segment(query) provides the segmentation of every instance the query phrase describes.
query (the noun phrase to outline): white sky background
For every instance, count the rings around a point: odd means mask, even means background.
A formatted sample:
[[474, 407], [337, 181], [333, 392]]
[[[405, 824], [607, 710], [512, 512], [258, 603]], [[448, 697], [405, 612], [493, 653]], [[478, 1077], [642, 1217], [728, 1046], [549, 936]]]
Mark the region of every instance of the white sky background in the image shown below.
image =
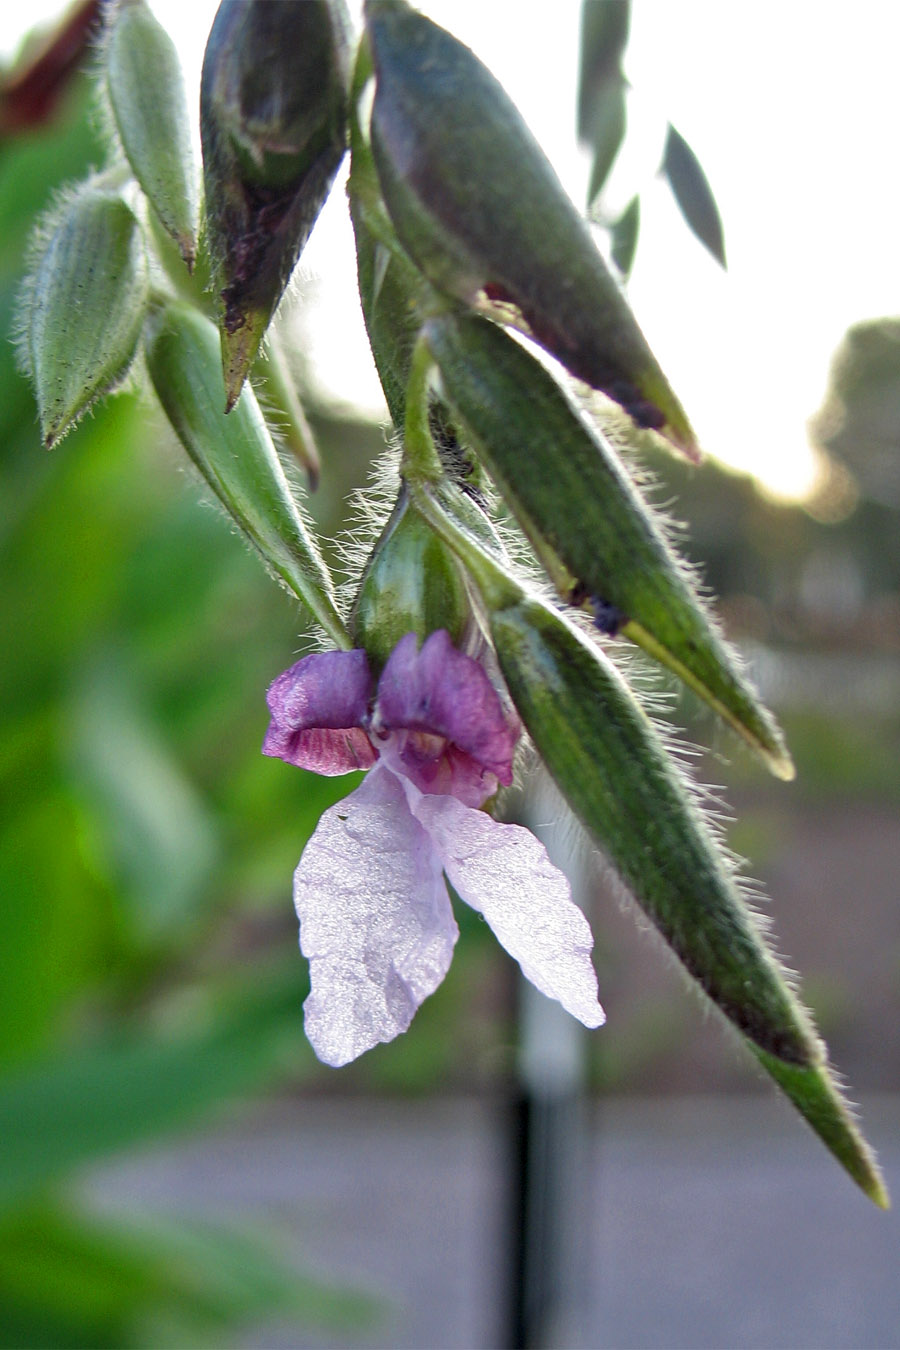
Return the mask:
[[[895, 71], [900, 42], [900, 5], [891, 0], [866, 0], [852, 8], [833, 0], [635, 0], [626, 69], [632, 85], [629, 133], [631, 147], [610, 183], [621, 207], [636, 189], [643, 189], [641, 236], [628, 298], [709, 453], [757, 474], [774, 490], [803, 493], [816, 468], [806, 440], [805, 423], [821, 402], [831, 356], [848, 326], [860, 319], [900, 313], [900, 193], [896, 144], [900, 121], [900, 82]], [[547, 151], [576, 202], [583, 206], [588, 162], [573, 144], [580, 0], [422, 0], [422, 9], [472, 47], [501, 80]], [[342, 192], [331, 200], [301, 263], [299, 290], [317, 294], [314, 361], [323, 385], [346, 400], [381, 407], [356, 298], [352, 238]], [[667, 118], [687, 137], [707, 172], [723, 217], [730, 271], [724, 275], [683, 225], [664, 183], [655, 177]], [[152, 0], [153, 8], [181, 48], [189, 81], [196, 89], [204, 42], [215, 8], [214, 0]], [[0, 47], [13, 48], [22, 21], [3, 6]], [[53, 0], [31, 0], [28, 22], [58, 10]]]

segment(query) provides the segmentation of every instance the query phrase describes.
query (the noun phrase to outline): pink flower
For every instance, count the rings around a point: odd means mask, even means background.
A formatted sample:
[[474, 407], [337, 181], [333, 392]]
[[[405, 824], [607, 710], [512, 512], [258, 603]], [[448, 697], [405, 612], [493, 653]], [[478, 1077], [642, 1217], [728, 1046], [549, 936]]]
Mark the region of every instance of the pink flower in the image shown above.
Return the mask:
[[502, 785], [509, 785], [519, 728], [479, 663], [455, 649], [446, 631], [432, 633], [419, 650], [412, 632], [398, 642], [375, 689], [363, 651], [317, 653], [306, 657], [276, 679], [267, 696], [272, 718], [262, 751], [329, 776], [367, 767], [370, 771], [358, 789], [323, 814], [296, 870], [294, 888], [302, 951], [310, 963], [311, 991], [304, 1008], [306, 1033], [320, 1061], [337, 1067], [406, 1030], [420, 1004], [438, 987], [447, 972], [458, 933], [444, 876], [461, 898], [479, 912], [531, 982], [591, 1028], [604, 1022], [590, 955], [593, 943], [587, 921], [572, 901], [568, 884], [538, 841], [522, 826], [499, 823], [479, 808]]

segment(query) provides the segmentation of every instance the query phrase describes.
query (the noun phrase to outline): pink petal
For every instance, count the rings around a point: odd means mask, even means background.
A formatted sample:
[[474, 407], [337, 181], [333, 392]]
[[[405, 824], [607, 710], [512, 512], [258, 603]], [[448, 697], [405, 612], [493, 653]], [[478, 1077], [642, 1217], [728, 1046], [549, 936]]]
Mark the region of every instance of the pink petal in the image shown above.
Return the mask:
[[518, 825], [498, 823], [482, 811], [472, 809], [453, 798], [422, 795], [411, 785], [405, 786], [412, 812], [429, 833], [450, 882], [463, 900], [481, 912], [503, 947], [516, 959], [527, 979], [546, 996], [558, 1000], [567, 1011], [589, 1027], [600, 1026], [606, 1019], [597, 997], [597, 982], [590, 956], [594, 943], [588, 922], [572, 900], [566, 877], [550, 862], [545, 849], [529, 831]]
[[[457, 757], [460, 781], [484, 768], [504, 785], [512, 781], [512, 762], [520, 730], [516, 716], [508, 714], [481, 664], [456, 649], [445, 629], [432, 633], [417, 651], [417, 638], [412, 632], [401, 639], [390, 656], [379, 681], [377, 703], [377, 723], [386, 730], [406, 729], [446, 738], [463, 754]], [[406, 770], [416, 781], [415, 755]], [[437, 791], [456, 791], [455, 787], [441, 786]], [[420, 790], [430, 791], [426, 781], [420, 782]], [[474, 768], [465, 761], [466, 755], [476, 762]]]
[[377, 765], [357, 790], [341, 802], [325, 811], [296, 871], [294, 888], [302, 951], [310, 962], [311, 992], [304, 1006], [306, 1034], [320, 1061], [336, 1067], [347, 1063], [378, 1043], [390, 1041], [408, 1027], [418, 1007], [440, 984], [448, 970], [458, 933], [439, 860], [424, 829], [412, 816], [400, 781], [385, 766]]
[[367, 717], [372, 683], [364, 650], [314, 653], [303, 658], [273, 682], [267, 693], [267, 701], [272, 717], [263, 745], [263, 753], [318, 773], [331, 776], [371, 767], [377, 757], [362, 726]]

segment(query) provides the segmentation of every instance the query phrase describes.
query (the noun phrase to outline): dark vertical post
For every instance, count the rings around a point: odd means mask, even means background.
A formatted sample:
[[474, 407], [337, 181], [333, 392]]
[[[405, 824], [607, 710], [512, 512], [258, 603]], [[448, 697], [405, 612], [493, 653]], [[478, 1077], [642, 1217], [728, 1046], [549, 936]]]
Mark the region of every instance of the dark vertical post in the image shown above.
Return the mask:
[[[524, 980], [518, 982], [518, 1057], [508, 1125], [511, 1161], [509, 1294], [507, 1343], [511, 1350], [542, 1350], [546, 1347], [573, 1346], [581, 1340], [579, 1322], [585, 1245], [583, 1229], [585, 1134], [584, 1123], [585, 1029], [555, 1002], [544, 997]], [[577, 842], [562, 843], [560, 821], [566, 810], [558, 798], [546, 791], [537, 791], [521, 816], [550, 849], [554, 862], [566, 869], [576, 902], [584, 904], [584, 862]]]

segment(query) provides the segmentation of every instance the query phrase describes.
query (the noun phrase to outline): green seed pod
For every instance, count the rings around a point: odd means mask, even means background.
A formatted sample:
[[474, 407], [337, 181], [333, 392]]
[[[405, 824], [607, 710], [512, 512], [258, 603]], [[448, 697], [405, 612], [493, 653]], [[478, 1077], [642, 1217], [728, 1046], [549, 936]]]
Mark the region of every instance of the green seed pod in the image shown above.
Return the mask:
[[688, 969], [714, 1001], [751, 1041], [789, 1063], [819, 1063], [822, 1053], [808, 1019], [783, 980], [755, 922], [721, 858], [721, 851], [701, 818], [656, 731], [613, 665], [578, 631], [540, 601], [526, 598], [491, 615], [491, 632], [509, 690], [542, 758], [575, 812], [607, 852], [635, 896]]
[[412, 492], [417, 508], [463, 563], [483, 598], [500, 666], [510, 693], [537, 749], [574, 812], [606, 852], [641, 905], [698, 984], [745, 1038], [752, 1052], [847, 1171], [877, 1204], [887, 1204], [886, 1192], [872, 1154], [849, 1113], [811, 1021], [763, 938], [763, 931], [744, 900], [716, 838], [700, 814], [667, 749], [617, 671], [592, 642], [541, 601], [527, 595], [513, 575], [485, 549], [437, 489], [422, 482]]
[[399, 0], [383, 0], [368, 7], [367, 22], [377, 81], [371, 124], [372, 147], [386, 204], [400, 241], [435, 287], [473, 306], [481, 297], [515, 303], [537, 340], [574, 374], [620, 403], [638, 425], [656, 429], [691, 457], [698, 454], [693, 430], [583, 222], [544, 155], [500, 85], [464, 45]]
[[794, 769], [777, 726], [739, 670], [729, 648], [718, 635], [687, 576], [609, 443], [579, 413], [555, 379], [524, 347], [492, 323], [474, 316], [444, 315], [427, 321], [424, 335], [441, 373], [443, 390], [453, 412], [474, 443], [486, 468], [564, 596], [590, 602], [607, 632], [623, 632], [674, 671], [746, 739], [779, 777], [792, 778]]
[[491, 631], [505, 681], [536, 747], [573, 810], [610, 857], [638, 901], [703, 990], [745, 1037], [753, 1053], [852, 1177], [880, 1205], [887, 1197], [874, 1158], [849, 1114], [810, 1019], [787, 982], [721, 856], [721, 850], [692, 803], [664, 747], [622, 679], [596, 648], [543, 603], [523, 597], [520, 602], [491, 614]]
[[338, 646], [351, 645], [334, 603], [331, 579], [303, 520], [252, 389], [246, 388], [230, 418], [223, 413], [224, 389], [216, 328], [192, 307], [173, 302], [152, 314], [146, 336], [147, 365], [153, 385], [169, 420], [195, 465], [246, 538], [255, 546], [272, 572], [303, 602]]
[[196, 170], [190, 132], [190, 120], [181, 70], [175, 46], [142, 0], [121, 0], [114, 13], [105, 51], [106, 85], [116, 125], [129, 165], [168, 233], [173, 237], [190, 271], [196, 257], [199, 208]]
[[413, 630], [422, 641], [437, 629], [446, 629], [458, 647], [472, 615], [464, 577], [453, 554], [410, 504], [406, 490], [402, 489], [395, 508], [367, 563], [350, 621], [355, 646], [363, 646], [377, 669], [381, 669], [401, 637]]
[[35, 387], [43, 442], [50, 449], [72, 428], [94, 401], [112, 390], [125, 378], [132, 363], [144, 315], [148, 286], [147, 263], [141, 230], [134, 215], [121, 197], [95, 178], [63, 198], [36, 230], [19, 304], [19, 356]]
[[222, 350], [229, 409], [234, 404], [270, 320], [327, 195], [346, 147], [346, 110], [349, 73], [349, 30], [342, 0], [223, 0], [216, 14], [204, 56], [201, 90], [201, 128], [208, 233], [223, 307]]
[[835, 1076], [826, 1064], [808, 1067], [790, 1065], [755, 1046], [750, 1046], [758, 1060], [852, 1178], [875, 1204], [884, 1209], [890, 1208], [890, 1198], [875, 1155], [860, 1131]]

